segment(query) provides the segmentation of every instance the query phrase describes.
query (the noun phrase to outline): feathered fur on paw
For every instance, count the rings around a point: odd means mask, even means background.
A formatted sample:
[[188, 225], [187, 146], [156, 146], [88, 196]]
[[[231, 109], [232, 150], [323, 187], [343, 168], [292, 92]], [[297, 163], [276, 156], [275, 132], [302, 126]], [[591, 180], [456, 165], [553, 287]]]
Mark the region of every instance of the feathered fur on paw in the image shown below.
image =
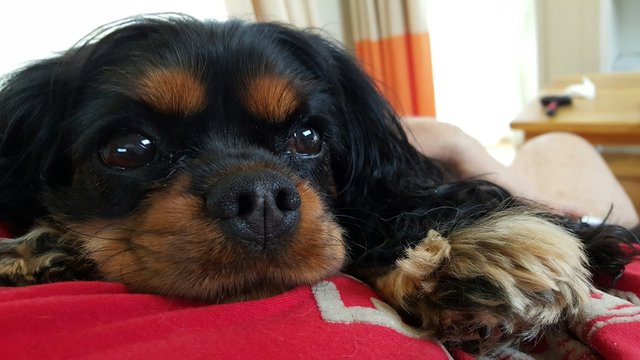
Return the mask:
[[451, 231], [447, 238], [432, 230], [417, 246], [406, 250], [405, 256], [397, 261], [391, 271], [375, 280], [374, 285], [386, 300], [405, 311], [410, 318], [420, 322], [422, 328], [448, 345], [454, 347], [461, 346], [464, 350], [474, 353], [486, 353], [503, 345], [523, 340], [533, 339], [549, 327], [574, 318], [581, 304], [587, 301], [591, 288], [581, 241], [559, 226], [537, 214], [503, 211], [479, 221], [473, 226]]
[[20, 238], [4, 240], [0, 242], [0, 285], [7, 286], [21, 286], [68, 280], [81, 279], [85, 280], [92, 279], [96, 273], [94, 264], [80, 255], [80, 251], [71, 243], [63, 240], [60, 233], [52, 228], [42, 226], [36, 228]]

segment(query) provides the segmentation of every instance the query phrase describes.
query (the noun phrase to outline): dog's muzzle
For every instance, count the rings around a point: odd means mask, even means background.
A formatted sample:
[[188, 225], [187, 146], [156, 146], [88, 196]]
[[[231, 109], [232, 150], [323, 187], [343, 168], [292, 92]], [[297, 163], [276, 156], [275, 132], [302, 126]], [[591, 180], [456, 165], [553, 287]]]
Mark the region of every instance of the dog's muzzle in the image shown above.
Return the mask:
[[227, 237], [239, 240], [252, 248], [259, 250], [270, 250], [278, 245], [295, 229], [298, 222], [301, 199], [295, 184], [291, 179], [273, 170], [263, 169], [259, 170], [248, 170], [230, 173], [224, 176], [210, 186], [206, 193], [207, 212], [213, 218], [219, 221], [221, 229]]

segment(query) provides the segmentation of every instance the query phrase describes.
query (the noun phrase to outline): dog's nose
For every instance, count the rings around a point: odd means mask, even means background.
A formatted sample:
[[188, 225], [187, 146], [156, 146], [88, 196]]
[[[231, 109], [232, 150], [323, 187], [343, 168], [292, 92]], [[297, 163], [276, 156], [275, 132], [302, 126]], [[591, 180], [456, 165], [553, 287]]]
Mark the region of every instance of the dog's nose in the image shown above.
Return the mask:
[[258, 249], [265, 250], [274, 246], [286, 235], [290, 233], [297, 225], [301, 200], [300, 195], [293, 181], [284, 175], [272, 170], [257, 170], [236, 172], [224, 176], [208, 188], [206, 195], [206, 201], [208, 214], [219, 221], [222, 230], [227, 236], [238, 239]]

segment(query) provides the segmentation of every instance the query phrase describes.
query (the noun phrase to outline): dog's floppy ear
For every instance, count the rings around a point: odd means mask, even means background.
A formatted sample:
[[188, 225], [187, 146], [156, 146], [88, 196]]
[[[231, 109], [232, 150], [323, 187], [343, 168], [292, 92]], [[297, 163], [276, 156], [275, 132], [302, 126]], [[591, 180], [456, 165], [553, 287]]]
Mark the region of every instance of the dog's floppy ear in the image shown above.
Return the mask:
[[8, 220], [18, 223], [28, 223], [29, 219], [40, 214], [37, 198], [42, 184], [51, 172], [63, 173], [66, 166], [62, 160], [61, 150], [58, 146], [61, 135], [57, 123], [62, 121], [72, 99], [69, 80], [65, 70], [67, 68], [64, 57], [56, 57], [30, 65], [6, 78], [0, 90], [0, 220]]
[[335, 154], [334, 167], [341, 170], [335, 174], [337, 183], [341, 184], [345, 196], [355, 202], [368, 196], [373, 192], [381, 191], [390, 194], [403, 189], [398, 181], [409, 178], [420, 177], [423, 185], [440, 183], [444, 181], [445, 171], [437, 162], [424, 162], [425, 158], [410, 144], [396, 114], [387, 101], [351, 55], [338, 48], [333, 48], [331, 52], [341, 93], [342, 103], [346, 117], [340, 122], [342, 142], [346, 152]]
[[0, 221], [8, 220], [19, 225], [26, 225], [44, 213], [38, 201], [43, 186], [55, 186], [67, 184], [73, 176], [68, 148], [70, 139], [66, 138], [72, 110], [88, 79], [120, 56], [127, 56], [127, 50], [152, 36], [159, 36], [163, 29], [177, 32], [175, 24], [188, 18], [139, 18], [133, 17], [99, 28], [75, 47], [59, 56], [34, 63], [4, 78], [0, 85]]

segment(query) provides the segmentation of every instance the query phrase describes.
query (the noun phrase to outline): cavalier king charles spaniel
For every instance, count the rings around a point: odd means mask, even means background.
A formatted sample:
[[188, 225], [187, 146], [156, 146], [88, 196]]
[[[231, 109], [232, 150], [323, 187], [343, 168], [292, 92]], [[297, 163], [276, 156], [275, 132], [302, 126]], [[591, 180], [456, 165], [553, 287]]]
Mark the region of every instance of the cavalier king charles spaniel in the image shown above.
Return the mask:
[[497, 185], [476, 179], [462, 179], [447, 165], [422, 155], [411, 146], [394, 112], [353, 58], [337, 45], [315, 34], [272, 23], [203, 22], [182, 16], [132, 18], [103, 29], [62, 55], [33, 63], [4, 79], [0, 92], [0, 219], [24, 231], [20, 237], [0, 241], [0, 285], [15, 286], [78, 279], [97, 279], [122, 282], [131, 290], [214, 303], [263, 298], [316, 282], [342, 270], [367, 282], [409, 322], [449, 346], [460, 346], [474, 353], [485, 353], [501, 345], [528, 339], [576, 317], [578, 308], [590, 297], [592, 273], [616, 276], [630, 257], [621, 246], [634, 240], [633, 234], [612, 224], [595, 227], [555, 215], [526, 200], [515, 198]]

